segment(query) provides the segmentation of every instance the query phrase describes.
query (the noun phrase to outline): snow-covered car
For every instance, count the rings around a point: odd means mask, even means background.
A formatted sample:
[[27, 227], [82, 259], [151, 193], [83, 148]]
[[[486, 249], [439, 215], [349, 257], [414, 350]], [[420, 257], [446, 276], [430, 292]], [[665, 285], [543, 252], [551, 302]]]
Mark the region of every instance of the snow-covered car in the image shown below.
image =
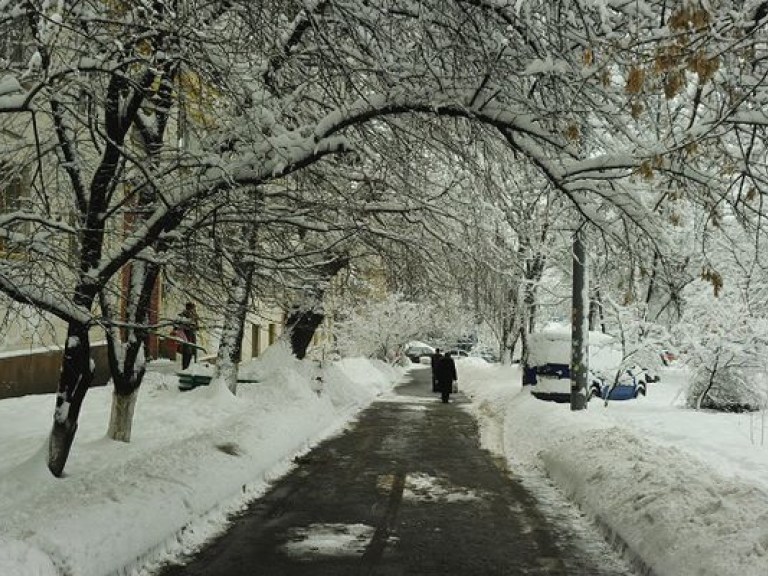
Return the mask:
[[414, 363], [429, 363], [429, 357], [436, 352], [434, 348], [426, 344], [419, 342], [412, 342], [405, 346], [404, 354]]
[[[531, 394], [539, 399], [558, 402], [570, 402], [571, 382], [570, 368], [571, 352], [571, 336], [570, 329], [562, 328], [553, 328], [529, 335], [528, 363], [523, 367], [523, 384], [530, 386]], [[588, 397], [602, 394], [606, 383], [612, 379], [607, 375], [615, 375], [621, 365], [622, 355], [613, 337], [599, 332], [589, 332], [589, 350]]]
[[600, 382], [591, 384], [589, 391], [589, 397], [599, 397], [603, 399], [616, 400], [623, 400], [634, 399], [641, 395], [646, 396], [648, 389], [648, 384], [658, 381], [658, 377], [651, 375], [646, 369], [636, 366], [632, 367], [624, 370], [623, 369], [617, 380], [614, 376], [603, 375], [599, 378]]
[[462, 350], [453, 349], [446, 351], [449, 352], [451, 356], [454, 360], [463, 359], [469, 357], [469, 355], [466, 351]]

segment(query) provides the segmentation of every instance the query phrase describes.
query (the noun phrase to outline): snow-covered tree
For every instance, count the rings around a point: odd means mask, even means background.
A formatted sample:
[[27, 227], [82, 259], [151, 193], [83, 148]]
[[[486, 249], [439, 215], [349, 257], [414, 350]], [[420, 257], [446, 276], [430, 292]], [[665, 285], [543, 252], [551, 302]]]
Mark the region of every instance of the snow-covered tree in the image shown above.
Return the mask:
[[391, 362], [396, 360], [404, 345], [410, 340], [417, 338], [433, 328], [431, 315], [432, 311], [430, 304], [408, 301], [398, 294], [391, 294], [381, 300], [369, 300], [358, 308], [350, 311], [343, 317], [336, 320], [334, 324], [334, 334], [337, 348], [343, 355], [358, 355], [375, 358]]
[[743, 301], [735, 294], [722, 294], [716, 306], [691, 306], [686, 312], [681, 323], [676, 327], [678, 345], [683, 352], [682, 358], [692, 373], [691, 384], [686, 392], [685, 405], [694, 408], [711, 408], [719, 410], [754, 410], [768, 406], [768, 389], [764, 387], [765, 375], [768, 371], [768, 325], [764, 317], [755, 317], [749, 313]]
[[[678, 191], [717, 219], [723, 204], [753, 223], [762, 217], [766, 170], [762, 157], [766, 119], [759, 105], [764, 96], [763, 22], [756, 22], [753, 2], [728, 1], [712, 6], [685, 3], [670, 9], [667, 2], [603, 4], [538, 1], [506, 4], [488, 0], [427, 0], [421, 3], [357, 0], [320, 0], [316, 2], [193, 2], [142, 4], [82, 0], [74, 3], [5, 3], [0, 10], [0, 26], [25, 22], [30, 36], [28, 59], [1, 81], [0, 122], [26, 136], [14, 149], [14, 161], [27, 166], [43, 165], [30, 208], [0, 216], [0, 234], [13, 250], [30, 255], [31, 265], [0, 261], [0, 289], [11, 298], [34, 305], [67, 321], [69, 328], [51, 440], [50, 470], [61, 475], [77, 426], [77, 417], [90, 380], [89, 329], [97, 323], [95, 303], [130, 263], [135, 297], [127, 297], [134, 315], [122, 325], [125, 341], [113, 363], [126, 378], [126, 396], [140, 381], [139, 341], [146, 325], [140, 288], [147, 286], [178, 238], [178, 228], [201, 203], [239, 189], [255, 189], [335, 154], [351, 153], [371, 135], [365, 131], [381, 119], [396, 119], [413, 130], [423, 130], [427, 118], [466, 118], [489, 127], [521, 161], [527, 162], [585, 220], [614, 237], [619, 221], [662, 244], [669, 244], [655, 207]], [[102, 321], [110, 330], [120, 324], [107, 317]]]

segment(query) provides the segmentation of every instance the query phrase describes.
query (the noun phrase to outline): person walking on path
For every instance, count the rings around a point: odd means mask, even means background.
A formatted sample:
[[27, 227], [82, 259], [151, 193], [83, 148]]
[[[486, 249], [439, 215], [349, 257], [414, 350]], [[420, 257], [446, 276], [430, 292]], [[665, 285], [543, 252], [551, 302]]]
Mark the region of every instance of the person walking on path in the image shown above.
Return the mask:
[[181, 344], [182, 360], [182, 370], [186, 369], [190, 364], [193, 358], [196, 360], [197, 352], [196, 342], [197, 342], [196, 334], [199, 328], [199, 320], [194, 302], [187, 302], [184, 311], [181, 312], [177, 321], [180, 329], [183, 333], [186, 343]]
[[443, 357], [438, 360], [436, 368], [438, 389], [441, 394], [442, 403], [448, 403], [451, 392], [453, 392], [453, 387], [458, 378], [454, 360], [452, 358], [450, 352], [446, 352]]
[[437, 378], [437, 366], [439, 362], [442, 357], [441, 353], [440, 348], [436, 348], [434, 353], [430, 357], [431, 362], [432, 382], [432, 392], [439, 392]]

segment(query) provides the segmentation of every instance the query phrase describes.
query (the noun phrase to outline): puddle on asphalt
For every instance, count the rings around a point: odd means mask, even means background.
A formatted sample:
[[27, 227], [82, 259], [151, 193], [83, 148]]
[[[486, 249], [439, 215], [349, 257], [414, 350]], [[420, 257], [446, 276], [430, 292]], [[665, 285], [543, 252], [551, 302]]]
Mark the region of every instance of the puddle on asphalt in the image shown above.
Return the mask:
[[414, 405], [408, 404], [404, 404], [399, 408], [402, 410], [408, 410], [413, 411], [424, 412], [428, 410], [428, 406], [419, 404]]
[[286, 534], [288, 541], [280, 547], [286, 555], [309, 560], [317, 556], [361, 556], [365, 551], [375, 531], [373, 527], [363, 524], [330, 524], [322, 523], [301, 527], [295, 527], [288, 530]]
[[[464, 487], [452, 485], [444, 479], [423, 473], [413, 473], [406, 476], [404, 484], [403, 499], [413, 501], [449, 503], [456, 502], [478, 501], [482, 499], [483, 495], [474, 490]], [[380, 491], [387, 492], [391, 491], [394, 475], [385, 475], [378, 478], [377, 485]]]
[[392, 395], [390, 396], [384, 396], [377, 399], [376, 402], [379, 403], [400, 404], [426, 407], [427, 405], [436, 404], [436, 400], [434, 398], [413, 396], [397, 395]]

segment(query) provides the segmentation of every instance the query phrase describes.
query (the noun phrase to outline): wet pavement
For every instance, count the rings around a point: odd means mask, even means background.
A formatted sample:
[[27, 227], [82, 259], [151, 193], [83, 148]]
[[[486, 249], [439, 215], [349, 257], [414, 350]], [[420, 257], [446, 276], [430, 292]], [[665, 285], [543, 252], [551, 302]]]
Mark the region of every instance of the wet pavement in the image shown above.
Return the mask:
[[467, 575], [494, 575], [621, 576], [634, 574], [623, 560], [607, 546], [593, 527], [543, 478], [506, 471], [491, 454], [480, 448], [476, 422], [459, 404], [468, 401], [461, 394], [452, 396], [451, 404], [443, 404], [430, 392], [429, 369], [414, 369], [408, 382], [397, 389], [398, 395], [373, 404], [344, 434], [325, 442], [299, 460], [297, 467], [234, 519], [230, 528], [182, 566], [167, 566], [159, 573], [163, 576], [220, 576]]

